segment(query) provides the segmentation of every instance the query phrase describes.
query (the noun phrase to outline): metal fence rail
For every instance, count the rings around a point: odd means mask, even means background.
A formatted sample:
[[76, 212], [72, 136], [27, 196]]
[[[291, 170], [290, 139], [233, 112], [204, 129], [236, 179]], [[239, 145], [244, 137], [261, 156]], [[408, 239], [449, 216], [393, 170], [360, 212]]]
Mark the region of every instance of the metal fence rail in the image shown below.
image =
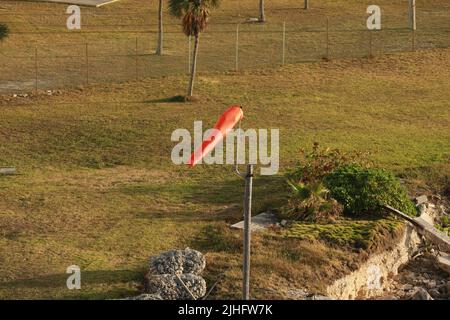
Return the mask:
[[[102, 35], [91, 39], [71, 41], [73, 34], [67, 35], [61, 40], [35, 43], [28, 41], [29, 33], [24, 33], [20, 47], [9, 45], [7, 40], [0, 48], [0, 92], [19, 92], [42, 89], [53, 89], [98, 83], [122, 82], [147, 77], [156, 77], [185, 74], [189, 71], [190, 49], [189, 41], [180, 31], [165, 33], [165, 54], [161, 56], [154, 55], [156, 36], [153, 32], [134, 33], [130, 32], [119, 38]], [[222, 72], [226, 71], [276, 67], [280, 65], [330, 59], [365, 57], [395, 52], [412, 51], [420, 49], [450, 47], [450, 26], [423, 28], [414, 32], [406, 28], [388, 28], [378, 31], [371, 31], [360, 29], [331, 28], [326, 20], [323, 25], [314, 27], [301, 27], [297, 24], [291, 25], [287, 23], [255, 26], [250, 24], [231, 25], [224, 30], [211, 29], [201, 35], [198, 68], [198, 72]]]

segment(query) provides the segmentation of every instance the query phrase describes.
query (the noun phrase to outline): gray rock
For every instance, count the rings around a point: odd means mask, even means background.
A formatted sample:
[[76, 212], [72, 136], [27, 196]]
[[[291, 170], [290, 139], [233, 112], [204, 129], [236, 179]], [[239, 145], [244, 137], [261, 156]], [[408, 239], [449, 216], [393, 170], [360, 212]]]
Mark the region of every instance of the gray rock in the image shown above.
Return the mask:
[[16, 168], [14, 167], [6, 167], [4, 168], [0, 168], [0, 175], [12, 175], [16, 173]]
[[446, 273], [450, 274], [450, 256], [439, 256], [441, 257], [437, 257], [437, 264], [441, 270], [445, 271]]
[[189, 273], [198, 275], [202, 273], [206, 265], [205, 259], [202, 253], [198, 251], [187, 248], [184, 250], [173, 250], [161, 253], [160, 255], [151, 257], [149, 262], [150, 268], [150, 272], [153, 274], [170, 274], [172, 275], [176, 274]]
[[436, 285], [437, 285], [435, 280], [431, 280], [427, 282], [426, 285], [428, 289], [432, 289], [436, 287]]
[[[170, 274], [154, 275], [151, 274], [146, 277], [145, 290], [147, 293], [159, 295], [163, 300], [192, 300], [192, 297], [179, 280], [176, 275]], [[196, 274], [182, 274], [179, 276], [196, 300], [202, 297], [206, 294], [206, 283], [204, 279]]]
[[438, 291], [440, 290], [434, 289], [432, 289], [428, 291], [431, 296], [432, 297], [434, 298], [432, 299], [439, 299], [441, 295], [442, 294]]
[[411, 300], [434, 300], [431, 296], [426, 290], [422, 288], [418, 288], [413, 294], [411, 298]]
[[420, 196], [415, 198], [414, 201], [416, 205], [421, 205], [419, 204], [427, 203], [428, 200], [426, 195], [422, 195]]
[[142, 294], [140, 295], [123, 299], [124, 300], [162, 300], [161, 296], [157, 294]]
[[426, 214], [427, 210], [427, 205], [423, 203], [418, 205], [417, 204], [418, 213], [419, 211], [419, 216], [421, 216], [425, 214]]
[[334, 300], [331, 298], [326, 296], [313, 294], [314, 295], [310, 295], [305, 298], [305, 300]]
[[402, 289], [405, 291], [409, 291], [413, 289], [413, 285], [409, 284], [404, 284], [406, 285], [403, 285]]

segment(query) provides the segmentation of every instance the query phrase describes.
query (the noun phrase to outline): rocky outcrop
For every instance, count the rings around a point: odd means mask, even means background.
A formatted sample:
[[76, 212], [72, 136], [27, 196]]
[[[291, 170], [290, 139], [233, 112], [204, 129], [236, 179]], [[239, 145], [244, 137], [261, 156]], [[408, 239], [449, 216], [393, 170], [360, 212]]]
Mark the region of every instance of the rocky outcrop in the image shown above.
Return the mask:
[[162, 253], [149, 259], [149, 271], [146, 276], [145, 281], [145, 292], [149, 294], [156, 295], [165, 300], [187, 300], [198, 299], [202, 297], [206, 294], [206, 283], [201, 274], [205, 268], [206, 262], [202, 253], [198, 251], [187, 248], [184, 250], [173, 250]]
[[161, 296], [156, 294], [143, 294], [136, 296], [127, 298], [122, 300], [162, 300]]
[[[420, 214], [418, 218], [405, 217], [407, 221], [404, 236], [394, 249], [374, 255], [356, 271], [336, 281], [327, 288], [327, 295], [335, 299], [365, 299], [369, 298], [384, 299], [412, 299], [417, 300], [450, 299], [450, 257], [438, 251], [450, 252], [450, 238], [434, 228], [435, 220], [446, 213], [445, 208], [429, 202], [426, 196], [419, 196], [415, 201]], [[427, 246], [421, 246], [422, 240], [438, 249], [434, 249]], [[418, 255], [414, 253], [420, 251]]]
[[[178, 279], [177, 275], [167, 274], [161, 275], [153, 275], [147, 278], [146, 288], [148, 292], [153, 292], [158, 294], [163, 300], [185, 300], [198, 299], [202, 297], [206, 294], [206, 282], [202, 277], [194, 274], [181, 274]], [[180, 282], [180, 278], [184, 284], [186, 287]]]
[[398, 272], [399, 268], [404, 264], [408, 262], [411, 257], [416, 253], [421, 243], [419, 236], [412, 225], [407, 224], [405, 228], [404, 234], [399, 243], [391, 250], [376, 254], [369, 258], [359, 269], [344, 277], [339, 279], [327, 288], [327, 296], [336, 299], [359, 299], [375, 297], [383, 294], [383, 290]]
[[202, 273], [206, 265], [205, 257], [198, 251], [187, 248], [184, 250], [173, 250], [162, 253], [157, 256], [151, 257], [149, 263], [150, 272], [158, 274], [178, 274], [189, 273], [198, 275]]

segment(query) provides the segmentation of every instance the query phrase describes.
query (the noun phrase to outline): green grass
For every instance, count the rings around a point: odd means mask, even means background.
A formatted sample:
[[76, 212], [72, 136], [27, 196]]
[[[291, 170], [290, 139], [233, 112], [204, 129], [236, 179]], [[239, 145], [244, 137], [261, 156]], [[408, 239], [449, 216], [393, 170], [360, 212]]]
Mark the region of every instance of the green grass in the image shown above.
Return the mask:
[[351, 220], [347, 219], [343, 220], [339, 220], [336, 224], [318, 224], [295, 222], [285, 231], [281, 233], [285, 236], [301, 239], [320, 239], [334, 245], [343, 246], [348, 246], [352, 248], [359, 248], [370, 251], [377, 248], [385, 246], [389, 246], [393, 239], [397, 239], [398, 236], [403, 229], [403, 223], [398, 220], [384, 218], [386, 219]]
[[[8, 24], [12, 34], [2, 43], [0, 65], [0, 91], [13, 92], [33, 89], [35, 78], [35, 48], [37, 48], [38, 86], [43, 89], [52, 89], [56, 87], [75, 87], [86, 83], [121, 82], [146, 77], [156, 77], [188, 73], [188, 40], [181, 32], [180, 21], [164, 13], [165, 33], [164, 42], [166, 55], [159, 57], [154, 55], [157, 38], [157, 2], [148, 0], [124, 0], [99, 8], [82, 7], [82, 31], [70, 31], [66, 29], [66, 4], [3, 0], [0, 12], [0, 20]], [[244, 23], [250, 18], [258, 15], [258, 4], [253, 1], [229, 0], [223, 1], [220, 8], [213, 11], [209, 26], [201, 38], [198, 67], [200, 72], [223, 72], [235, 69], [236, 26], [240, 23], [239, 48], [239, 70], [278, 67], [282, 62], [282, 25], [286, 21], [285, 63], [295, 63], [321, 60], [326, 54], [326, 18], [329, 17], [329, 57], [333, 59], [345, 57], [366, 57], [369, 53], [369, 37], [365, 23], [367, 6], [374, 3], [368, 0], [316, 0], [310, 10], [302, 10], [302, 4], [295, 0], [279, 0], [266, 3], [267, 24]], [[376, 3], [381, 6], [383, 30], [372, 35], [373, 54], [412, 50], [412, 33], [408, 30], [407, 5], [403, 0], [380, 0]], [[415, 35], [416, 49], [448, 47], [450, 43], [450, 10], [446, 0], [431, 0], [417, 4], [417, 19], [418, 29]], [[86, 43], [88, 47], [89, 58], [86, 62]]]
[[[2, 81], [21, 82], [34, 80], [34, 45], [39, 47], [39, 76], [42, 86], [77, 85], [85, 81], [84, 59], [65, 57], [71, 55], [84, 57], [85, 42], [89, 42], [89, 53], [100, 57], [90, 59], [90, 82], [129, 80], [135, 77], [135, 56], [106, 58], [102, 55], [134, 53], [136, 35], [138, 39], [138, 70], [141, 81], [105, 86], [85, 86], [53, 96], [40, 94], [27, 98], [12, 98], [8, 94], [0, 98], [0, 166], [16, 166], [20, 175], [0, 177], [0, 262], [0, 298], [118, 298], [137, 293], [149, 256], [164, 250], [188, 246], [205, 252], [208, 265], [205, 277], [211, 285], [221, 273], [226, 277], [212, 297], [219, 298], [238, 298], [241, 290], [241, 234], [227, 227], [241, 219], [243, 182], [232, 174], [232, 167], [202, 166], [192, 169], [172, 165], [170, 133], [177, 128], [192, 128], [194, 120], [204, 120], [205, 126], [212, 126], [216, 118], [229, 105], [237, 102], [245, 106], [245, 128], [279, 128], [281, 133], [281, 176], [254, 179], [254, 212], [277, 207], [285, 201], [287, 191], [282, 173], [296, 162], [297, 152], [316, 141], [323, 145], [350, 151], [370, 151], [372, 160], [406, 178], [412, 187], [443, 189], [450, 153], [449, 114], [450, 70], [450, 53], [448, 49], [394, 55], [372, 59], [348, 60], [285, 66], [278, 70], [253, 68], [279, 65], [280, 33], [262, 33], [255, 38], [256, 31], [281, 30], [282, 21], [287, 21], [287, 63], [321, 59], [324, 53], [323, 39], [315, 32], [299, 33], [293, 29], [315, 29], [324, 16], [330, 16], [333, 26], [348, 29], [364, 28], [366, 1], [315, 1], [310, 12], [289, 9], [300, 4], [290, 0], [267, 3], [268, 25], [242, 25], [240, 58], [241, 72], [221, 72], [234, 68], [234, 30], [237, 23], [256, 15], [257, 3], [227, 0], [213, 16], [209, 30], [202, 39], [195, 102], [183, 103], [179, 98], [186, 90], [187, 44], [175, 20], [167, 17], [166, 56], [160, 59], [152, 55], [156, 41], [156, 3], [138, 0], [129, 11], [130, 1], [121, 1], [99, 9], [83, 8], [83, 33], [64, 31], [66, 5], [5, 1], [0, 5], [0, 20], [10, 24], [12, 34], [1, 46], [0, 75]], [[397, 225], [385, 220], [375, 221], [344, 221], [338, 226], [298, 225], [282, 237], [277, 231], [255, 235], [252, 241], [252, 298], [289, 298], [288, 289], [299, 288], [320, 291], [334, 279], [350, 271], [347, 265], [363, 261], [363, 256], [351, 249], [360, 246], [371, 250], [384, 244], [397, 231]], [[448, 6], [444, 0], [434, 0], [419, 4], [418, 46], [448, 45], [448, 33], [424, 31], [448, 25]], [[381, 1], [386, 27], [396, 29], [375, 35], [375, 53], [410, 47], [410, 34], [398, 29], [406, 27], [403, 2]], [[365, 32], [332, 34], [331, 57], [367, 55]], [[74, 263], [82, 268], [82, 291], [70, 291], [65, 288], [66, 268]], [[126, 8], [126, 27], [117, 25]], [[310, 231], [315, 237], [303, 239]]]
[[[241, 233], [229, 229], [228, 225], [241, 220], [243, 181], [233, 175], [230, 166], [199, 166], [194, 169], [172, 165], [170, 133], [177, 128], [192, 128], [194, 120], [204, 120], [205, 127], [212, 125], [219, 114], [230, 104], [237, 102], [244, 104], [244, 128], [280, 128], [281, 176], [254, 179], [254, 212], [277, 207], [285, 201], [287, 190], [282, 173], [296, 162], [298, 149], [310, 147], [314, 142], [348, 151], [370, 151], [370, 159], [425, 188], [432, 188], [448, 172], [449, 140], [449, 112], [450, 70], [442, 67], [450, 63], [450, 50], [436, 50], [375, 58], [371, 60], [347, 60], [285, 67], [277, 71], [245, 72], [234, 74], [201, 74], [197, 83], [197, 100], [189, 103], [169, 102], [164, 100], [184, 92], [187, 79], [183, 77], [152, 79], [118, 85], [89, 87], [52, 96], [43, 95], [13, 99], [5, 95], [0, 101], [0, 166], [16, 166], [19, 175], [0, 177], [0, 261], [0, 298], [118, 298], [136, 293], [149, 256], [164, 250], [188, 246], [205, 252], [208, 264], [206, 275], [209, 285], [224, 273], [225, 279], [213, 296], [217, 298], [236, 298], [240, 296], [241, 274]], [[388, 221], [373, 222], [360, 220], [333, 226], [298, 225], [291, 231], [296, 237], [285, 237], [274, 231], [253, 237], [252, 276], [252, 296], [256, 298], [289, 298], [288, 289], [305, 287], [313, 291], [323, 291], [326, 284], [350, 271], [348, 266], [363, 260], [364, 256], [352, 250], [354, 246], [376, 247], [375, 240], [382, 247], [392, 233], [378, 239], [374, 230], [389, 230], [397, 226]], [[66, 268], [77, 263], [82, 269], [82, 291], [70, 291], [65, 288]], [[318, 239], [297, 239], [310, 232]]]

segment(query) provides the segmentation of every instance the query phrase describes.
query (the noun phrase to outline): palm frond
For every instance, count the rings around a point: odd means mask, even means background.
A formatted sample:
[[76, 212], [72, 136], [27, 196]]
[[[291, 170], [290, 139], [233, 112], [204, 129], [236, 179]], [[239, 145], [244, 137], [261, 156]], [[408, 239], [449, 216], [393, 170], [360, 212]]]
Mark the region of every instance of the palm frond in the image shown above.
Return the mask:
[[174, 16], [181, 18], [182, 16], [182, 22], [183, 32], [188, 36], [196, 36], [200, 33], [205, 30], [210, 14], [210, 9], [217, 8], [220, 4], [220, 0], [169, 0], [168, 8], [170, 13]]

